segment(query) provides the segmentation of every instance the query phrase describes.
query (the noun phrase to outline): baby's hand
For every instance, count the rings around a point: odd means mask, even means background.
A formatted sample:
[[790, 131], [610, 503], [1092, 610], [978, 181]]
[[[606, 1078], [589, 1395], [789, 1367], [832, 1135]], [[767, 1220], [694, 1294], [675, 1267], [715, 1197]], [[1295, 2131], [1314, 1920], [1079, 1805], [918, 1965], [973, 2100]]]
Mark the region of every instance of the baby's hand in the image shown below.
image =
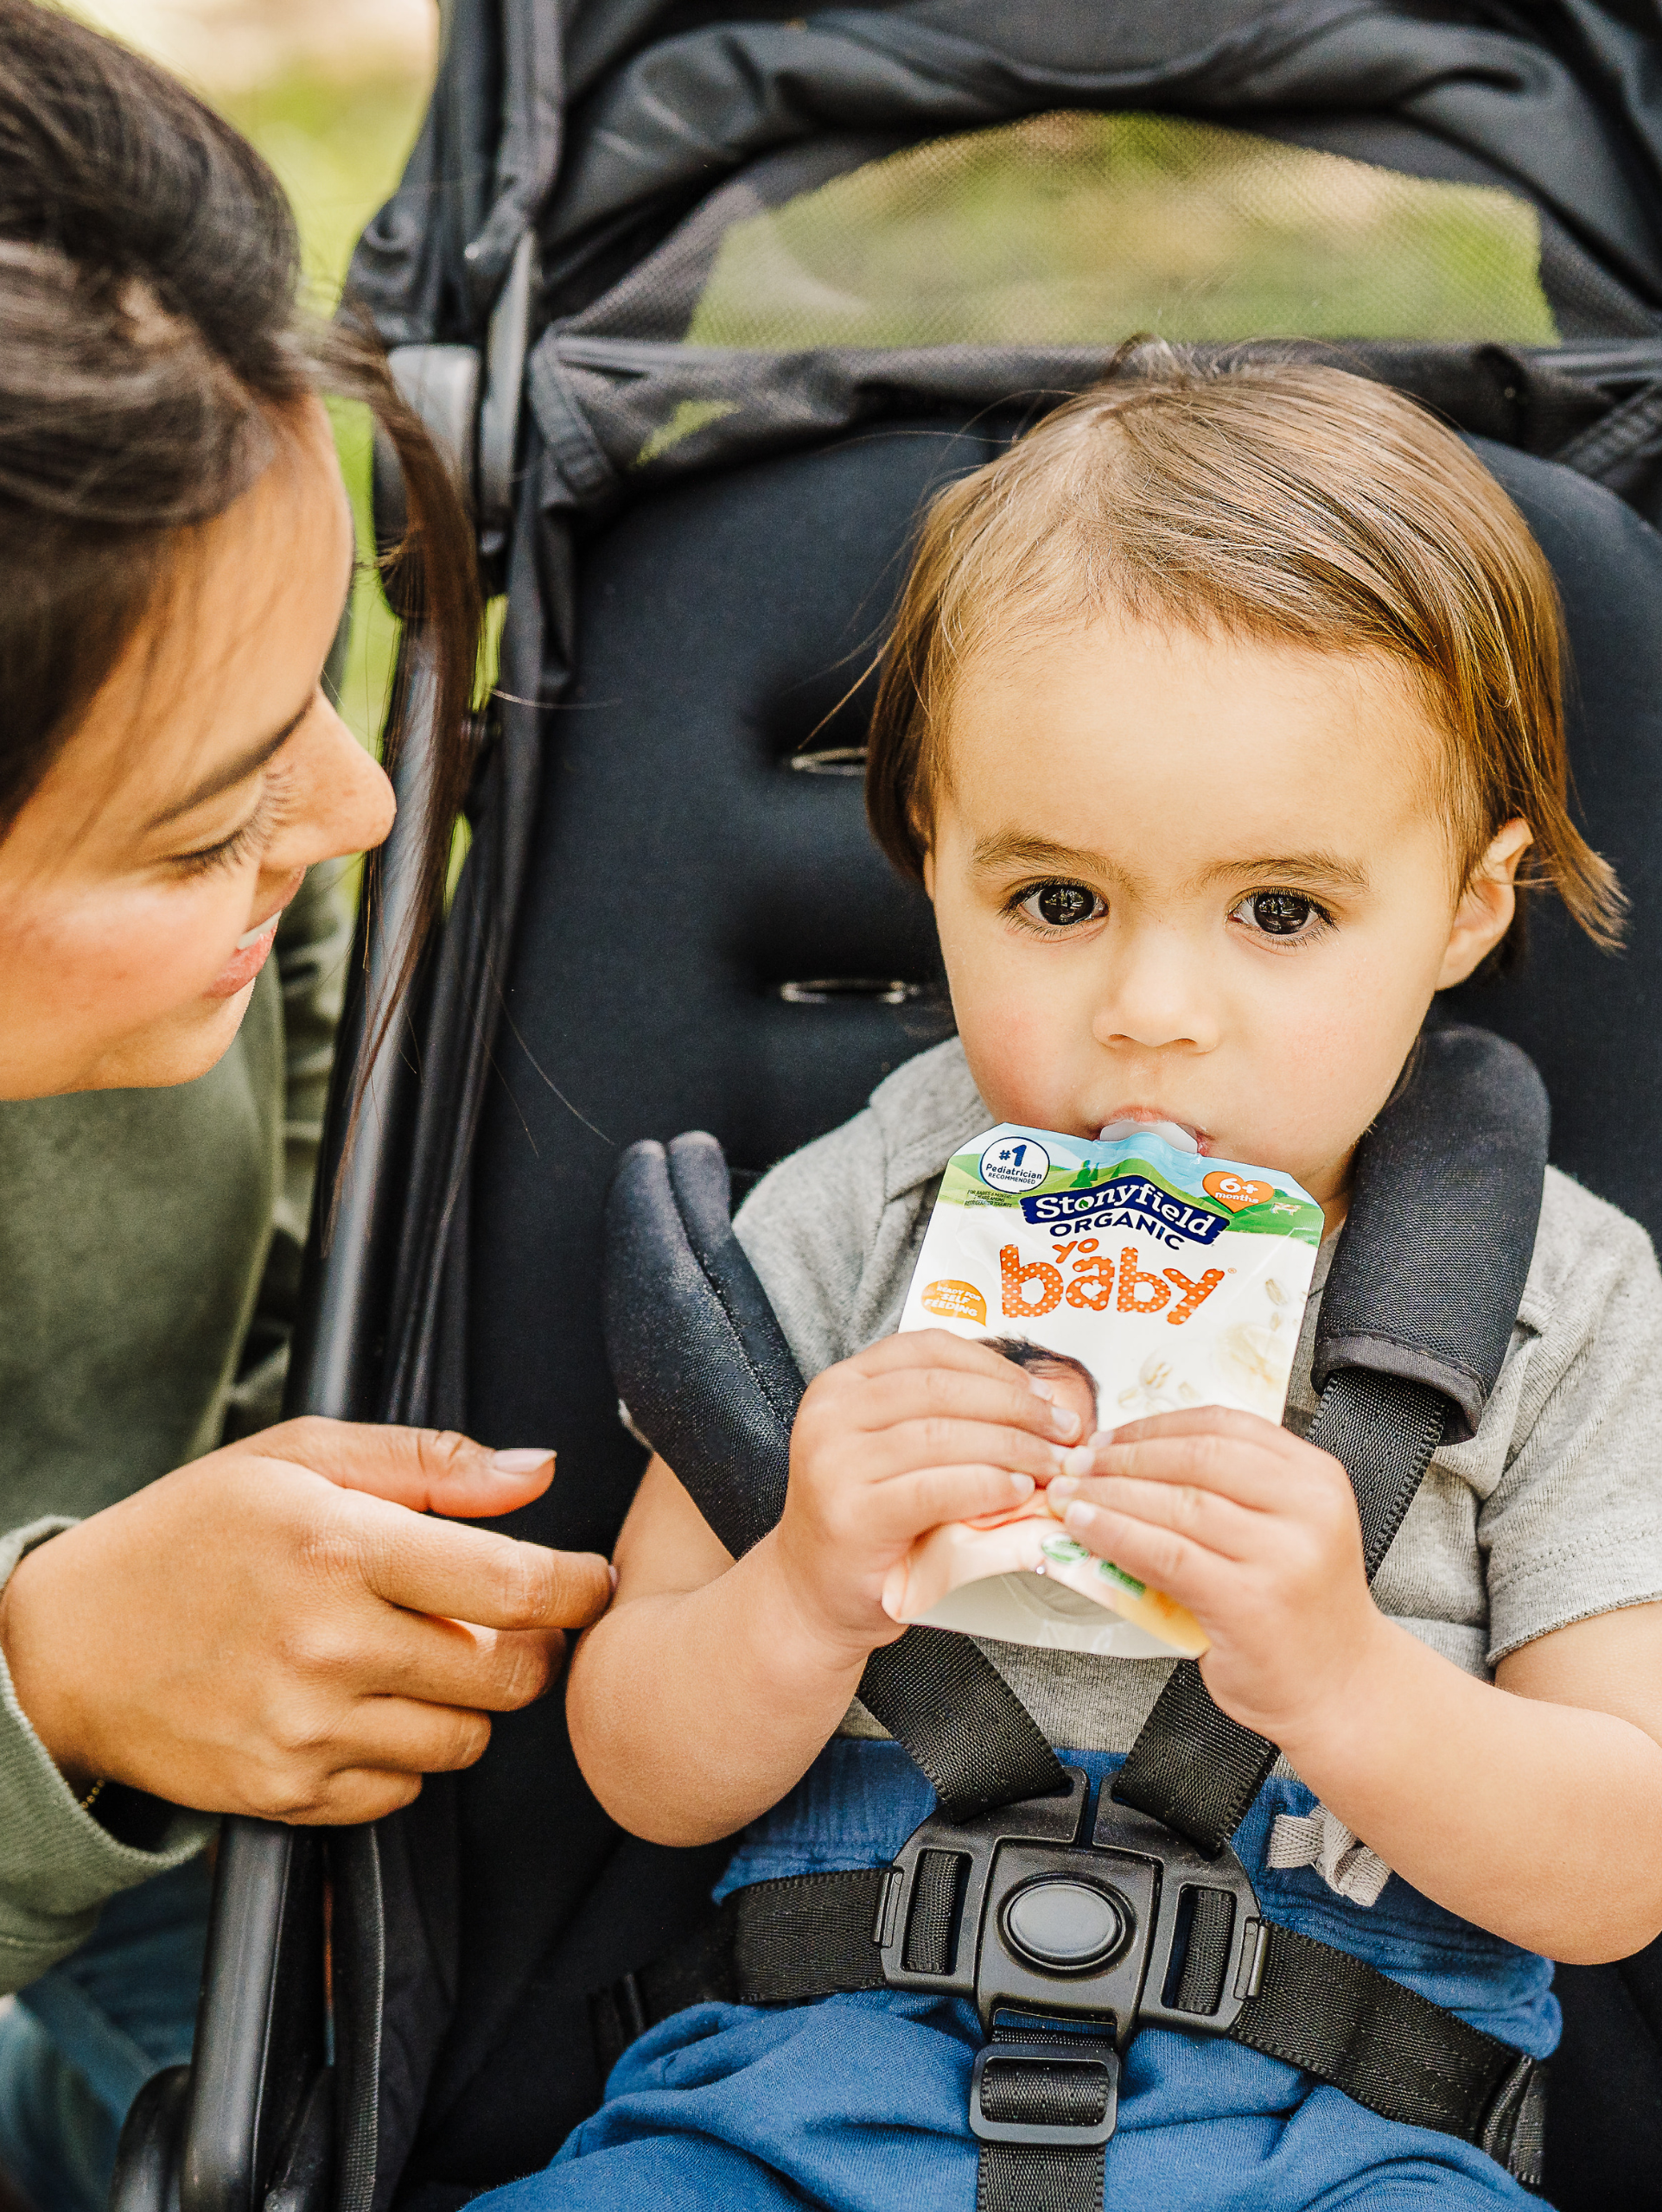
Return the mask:
[[1334, 1457], [1254, 1414], [1204, 1407], [1128, 1423], [1093, 1443], [1094, 1474], [1052, 1484], [1047, 1502], [1079, 1542], [1190, 1608], [1212, 1639], [1200, 1669], [1215, 1701], [1233, 1718], [1285, 1748], [1328, 1725], [1341, 1725], [1346, 1689], [1386, 1624], [1372, 1601], [1364, 1570], [1359, 1516], [1347, 1472]]
[[1009, 1509], [1066, 1469], [1081, 1471], [1092, 1464], [1087, 1451], [1067, 1449], [1079, 1438], [1079, 1416], [1055, 1405], [1041, 1385], [993, 1351], [940, 1331], [898, 1334], [821, 1373], [806, 1392], [793, 1427], [788, 1498], [775, 1538], [791, 1586], [815, 1630], [830, 1641], [866, 1651], [901, 1634], [880, 1602], [885, 1578], [918, 1536], [940, 1524]]

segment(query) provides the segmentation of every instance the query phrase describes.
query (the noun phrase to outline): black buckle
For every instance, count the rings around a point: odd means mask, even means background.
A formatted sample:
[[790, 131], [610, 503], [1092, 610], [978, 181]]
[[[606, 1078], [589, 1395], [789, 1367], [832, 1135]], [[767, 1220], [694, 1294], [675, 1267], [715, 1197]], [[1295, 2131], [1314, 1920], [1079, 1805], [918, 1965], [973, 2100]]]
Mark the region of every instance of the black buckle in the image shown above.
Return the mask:
[[[1105, 2145], [1116, 2129], [1120, 2059], [1117, 2050], [1098, 2047], [1074, 2052], [1063, 2043], [1030, 2044], [1009, 2042], [988, 2044], [977, 2056], [972, 2074], [969, 2112], [971, 2132], [983, 2142], [1087, 2150]], [[1075, 2123], [999, 2121], [987, 2116], [983, 2102], [984, 2077], [989, 2066], [1008, 2065], [1040, 2067], [1048, 2075], [1060, 2068], [1101, 2073], [1105, 2078], [1104, 2112], [1098, 2120]]]
[[[1261, 1913], [1246, 1870], [1227, 1847], [1208, 1859], [1161, 1822], [1116, 1803], [1104, 1787], [1087, 1836], [1081, 1840], [1091, 1795], [1084, 1772], [1067, 1769], [1069, 1789], [956, 1821], [933, 1815], [909, 1837], [890, 1869], [874, 1929], [888, 1986], [950, 1994], [974, 2001], [987, 2035], [998, 2012], [1090, 2028], [1122, 2055], [1140, 2026], [1155, 2024], [1213, 2037], [1227, 2033], [1256, 1990], [1264, 1956]], [[1004, 2044], [998, 2049], [1045, 2053], [1048, 2064], [1067, 2056], [1054, 2046]]]

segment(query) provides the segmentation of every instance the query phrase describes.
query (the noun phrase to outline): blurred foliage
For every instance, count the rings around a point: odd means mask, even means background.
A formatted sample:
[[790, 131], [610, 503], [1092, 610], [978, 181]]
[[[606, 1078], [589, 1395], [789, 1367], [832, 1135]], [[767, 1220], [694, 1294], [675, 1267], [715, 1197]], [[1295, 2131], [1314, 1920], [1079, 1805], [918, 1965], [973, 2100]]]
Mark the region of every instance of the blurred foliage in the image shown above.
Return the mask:
[[[308, 285], [319, 312], [333, 312], [357, 236], [398, 181], [426, 105], [426, 81], [407, 77], [343, 82], [296, 73], [251, 92], [221, 95], [215, 103], [263, 153], [288, 191], [300, 224]], [[370, 427], [365, 408], [343, 404], [331, 410], [358, 533], [360, 568], [353, 594], [352, 636], [340, 702], [342, 714], [361, 740], [373, 745], [379, 738], [396, 648], [397, 629], [373, 571], [373, 537], [370, 511]]]
[[[1551, 345], [1557, 335], [1538, 276], [1539, 219], [1530, 203], [1501, 190], [1422, 180], [1334, 155], [1169, 116], [1065, 111], [939, 139], [876, 161], [728, 229], [685, 335], [693, 345], [776, 348], [1030, 343], [1113, 343], [1140, 331], [1177, 340], [1295, 337], [1473, 339]], [[697, 425], [666, 425], [670, 442]]]

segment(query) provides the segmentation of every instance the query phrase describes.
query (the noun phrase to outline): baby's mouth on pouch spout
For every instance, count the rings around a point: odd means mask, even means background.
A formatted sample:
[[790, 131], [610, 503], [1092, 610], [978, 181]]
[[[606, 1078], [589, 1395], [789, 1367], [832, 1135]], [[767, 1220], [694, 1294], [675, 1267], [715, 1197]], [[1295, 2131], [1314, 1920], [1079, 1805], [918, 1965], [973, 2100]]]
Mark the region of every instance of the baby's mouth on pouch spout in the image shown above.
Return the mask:
[[1168, 1116], [1160, 1109], [1138, 1105], [1120, 1106], [1099, 1128], [1098, 1141], [1113, 1141], [1146, 1131], [1161, 1136], [1177, 1149], [1205, 1156], [1212, 1149], [1206, 1131]]

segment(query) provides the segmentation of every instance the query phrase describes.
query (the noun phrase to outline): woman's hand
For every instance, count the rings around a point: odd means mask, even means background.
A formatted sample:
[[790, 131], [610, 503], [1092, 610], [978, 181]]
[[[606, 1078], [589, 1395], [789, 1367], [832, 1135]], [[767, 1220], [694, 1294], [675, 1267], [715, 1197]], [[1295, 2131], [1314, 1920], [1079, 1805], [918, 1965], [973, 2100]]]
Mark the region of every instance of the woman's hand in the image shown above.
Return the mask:
[[184, 1807], [309, 1822], [363, 1822], [411, 1802], [423, 1774], [468, 1766], [484, 1751], [493, 1712], [516, 1710], [540, 1695], [559, 1669], [566, 1630], [583, 1627], [605, 1608], [612, 1581], [605, 1561], [436, 1522], [428, 1515], [496, 1516], [525, 1504], [548, 1486], [551, 1453], [499, 1453], [456, 1434], [311, 1420], [291, 1421], [179, 1470], [34, 1549], [19, 1565], [0, 1599], [0, 1641], [22, 1707], [73, 1789], [107, 1777]]
[[1130, 1422], [1093, 1443], [1093, 1475], [1052, 1484], [1048, 1503], [1082, 1544], [1190, 1608], [1207, 1631], [1212, 1646], [1200, 1662], [1207, 1688], [1224, 1712], [1286, 1749], [1342, 1716], [1358, 1669], [1366, 1665], [1389, 1628], [1368, 1592], [1354, 1494], [1343, 1466], [1330, 1455], [1258, 1415], [1213, 1406]]
[[942, 1331], [898, 1334], [821, 1373], [806, 1392], [793, 1427], [787, 1504], [773, 1541], [806, 1620], [825, 1642], [862, 1655], [904, 1632], [881, 1605], [884, 1579], [917, 1537], [942, 1524], [1006, 1510], [1067, 1469], [1090, 1465], [1086, 1453], [1064, 1448], [1079, 1438], [1079, 1416], [1054, 1403], [1046, 1388], [993, 1351]]

